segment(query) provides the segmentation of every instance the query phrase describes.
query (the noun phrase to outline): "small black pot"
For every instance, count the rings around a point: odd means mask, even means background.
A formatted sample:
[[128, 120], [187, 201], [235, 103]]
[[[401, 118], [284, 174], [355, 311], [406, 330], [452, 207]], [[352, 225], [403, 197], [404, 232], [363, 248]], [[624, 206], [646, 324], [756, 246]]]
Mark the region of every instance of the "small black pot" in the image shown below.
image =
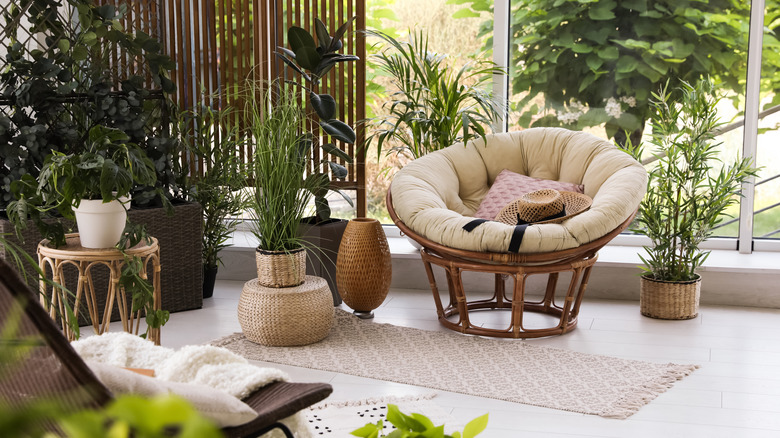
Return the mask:
[[203, 268], [203, 298], [208, 298], [212, 297], [214, 289], [217, 274], [218, 270], [218, 266], [211, 267], [204, 265]]

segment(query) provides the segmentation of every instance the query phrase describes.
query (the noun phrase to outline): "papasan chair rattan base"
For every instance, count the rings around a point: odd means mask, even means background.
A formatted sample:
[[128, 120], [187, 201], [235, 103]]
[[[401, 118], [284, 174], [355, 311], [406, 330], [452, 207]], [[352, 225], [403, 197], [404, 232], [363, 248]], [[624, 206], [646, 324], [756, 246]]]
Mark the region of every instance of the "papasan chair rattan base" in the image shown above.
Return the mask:
[[[440, 324], [450, 329], [463, 333], [483, 336], [509, 338], [537, 338], [564, 334], [574, 329], [577, 325], [580, 306], [585, 293], [591, 270], [598, 258], [598, 251], [616, 236], [626, 229], [633, 219], [633, 215], [612, 232], [590, 243], [568, 250], [556, 252], [524, 254], [480, 252], [453, 249], [424, 238], [407, 227], [398, 217], [393, 208], [391, 191], [387, 193], [387, 205], [390, 216], [401, 232], [422, 246], [421, 255], [433, 295]], [[489, 299], [469, 300], [462, 279], [462, 274], [467, 271], [495, 274], [495, 284], [493, 296]], [[509, 327], [502, 329], [488, 328], [471, 324], [470, 311], [508, 309], [512, 312]], [[547, 283], [543, 297], [539, 301], [526, 298], [526, 282], [530, 275], [547, 274]], [[541, 313], [558, 318], [557, 325], [544, 328], [525, 328], [523, 316], [525, 312]], [[431, 265], [442, 267], [446, 275], [449, 302], [444, 306]], [[566, 294], [560, 304], [556, 299], [555, 293], [560, 273], [572, 272]], [[506, 291], [505, 282], [506, 277], [512, 277], [514, 286], [512, 291]]]
[[[440, 323], [449, 329], [475, 335], [510, 338], [534, 338], [565, 334], [576, 327], [581, 304], [598, 251], [631, 223], [646, 189], [646, 173], [642, 165], [607, 141], [586, 133], [556, 128], [534, 128], [523, 131], [491, 135], [464, 145], [458, 144], [426, 155], [408, 164], [395, 175], [387, 195], [387, 206], [390, 216], [401, 232], [421, 245], [421, 255], [433, 294]], [[505, 171], [541, 182], [579, 185], [592, 203], [589, 209], [556, 223], [510, 225], [482, 215], [482, 201], [498, 199], [489, 194], [500, 173]], [[463, 272], [493, 273], [494, 289], [492, 298], [464, 290]], [[472, 322], [474, 311], [509, 310], [509, 324], [503, 328], [483, 327]], [[443, 304], [433, 267], [441, 267], [446, 275], [449, 302]], [[551, 326], [528, 320], [526, 311], [551, 316], [556, 322]], [[546, 286], [532, 283], [534, 290], [530, 290], [529, 277], [546, 274]], [[514, 180], [511, 187], [515, 188], [525, 183]], [[570, 275], [569, 285], [559, 284]], [[506, 189], [502, 182], [496, 193]], [[507, 288], [507, 277], [513, 280]]]

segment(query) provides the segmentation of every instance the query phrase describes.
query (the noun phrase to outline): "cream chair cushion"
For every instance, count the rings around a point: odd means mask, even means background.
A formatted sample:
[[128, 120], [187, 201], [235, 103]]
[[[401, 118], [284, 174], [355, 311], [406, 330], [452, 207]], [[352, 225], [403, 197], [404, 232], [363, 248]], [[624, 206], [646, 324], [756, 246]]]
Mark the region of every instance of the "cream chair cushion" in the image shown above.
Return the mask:
[[520, 254], [558, 251], [574, 248], [604, 236], [624, 222], [637, 208], [646, 190], [647, 173], [641, 164], [609, 142], [587, 133], [557, 128], [534, 128], [526, 130], [487, 136], [487, 143], [480, 138], [465, 145], [457, 144], [414, 160], [395, 175], [391, 187], [393, 207], [400, 220], [415, 232], [435, 242], [453, 248], [482, 252], [507, 252], [515, 227], [496, 222], [486, 222], [468, 233], [462, 227], [473, 220], [473, 216], [498, 174], [505, 169], [536, 178], [555, 180], [584, 185], [585, 194], [594, 200], [589, 210], [560, 224], [531, 225], [527, 228], [519, 249]]

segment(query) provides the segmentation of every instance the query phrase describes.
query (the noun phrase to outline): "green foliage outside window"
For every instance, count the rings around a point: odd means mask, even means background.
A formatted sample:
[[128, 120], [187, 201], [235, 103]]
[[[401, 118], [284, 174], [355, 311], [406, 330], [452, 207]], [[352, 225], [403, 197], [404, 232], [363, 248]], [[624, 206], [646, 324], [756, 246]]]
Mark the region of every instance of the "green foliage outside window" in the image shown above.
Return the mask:
[[[516, 106], [521, 111], [520, 126], [561, 126], [577, 129], [605, 124], [607, 133], [621, 144], [625, 143], [624, 131], [629, 131], [636, 145], [651, 111], [651, 93], [672, 78], [692, 82], [709, 75], [717, 88], [733, 91], [735, 103], [744, 92], [750, 8], [750, 2], [743, 0], [696, 1], [692, 0], [515, 0], [511, 9], [511, 85], [513, 94], [527, 93]], [[766, 8], [766, 24], [764, 31], [764, 65], [762, 90], [780, 90], [780, 76], [775, 74], [780, 66], [780, 44], [776, 38], [780, 8], [776, 0], [768, 0]], [[463, 4], [466, 12], [492, 9], [493, 0], [450, 0], [450, 3]], [[483, 23], [483, 35], [492, 29], [492, 21]], [[780, 103], [780, 93], [775, 95], [769, 105]]]

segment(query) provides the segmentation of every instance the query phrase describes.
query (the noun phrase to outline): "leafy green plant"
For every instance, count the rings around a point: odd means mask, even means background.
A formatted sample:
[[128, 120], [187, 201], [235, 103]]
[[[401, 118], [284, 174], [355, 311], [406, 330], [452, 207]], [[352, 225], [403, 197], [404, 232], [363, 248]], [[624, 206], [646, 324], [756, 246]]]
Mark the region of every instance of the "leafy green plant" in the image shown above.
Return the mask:
[[234, 113], [230, 107], [219, 112], [208, 107], [204, 107], [197, 113], [185, 113], [180, 123], [185, 134], [183, 138], [188, 142], [187, 148], [203, 167], [203, 174], [195, 180], [191, 195], [203, 208], [203, 265], [208, 268], [216, 268], [220, 264], [219, 251], [228, 246], [226, 242], [235, 230], [239, 222], [233, 218], [241, 214], [246, 202], [241, 190], [245, 187], [247, 180], [245, 169], [237, 154], [237, 149], [240, 143], [238, 129], [233, 121]]
[[456, 72], [448, 67], [444, 56], [431, 53], [428, 48], [428, 37], [422, 32], [410, 34], [410, 41], [400, 41], [381, 32], [369, 31], [368, 35], [378, 37], [386, 43], [388, 47], [371, 58], [381, 70], [392, 77], [396, 91], [391, 92], [389, 101], [382, 106], [388, 113], [369, 120], [369, 125], [376, 130], [368, 140], [369, 145], [376, 138], [378, 156], [386, 143], [392, 145], [386, 153], [407, 154], [413, 159], [459, 142], [465, 142], [478, 137], [485, 137], [485, 127], [499, 117], [501, 109], [484, 87], [494, 75], [506, 73], [491, 62], [484, 61], [466, 65]]
[[211, 422], [199, 414], [189, 402], [175, 395], [167, 394], [150, 398], [128, 395], [119, 396], [102, 410], [82, 410], [63, 417], [58, 422], [68, 438], [107, 436], [122, 438], [163, 438], [172, 436], [214, 438], [223, 437], [222, 432]]
[[42, 220], [51, 212], [55, 211], [65, 218], [74, 219], [73, 207], [78, 207], [82, 199], [102, 199], [107, 202], [128, 196], [135, 185], [154, 185], [156, 178], [153, 164], [138, 146], [128, 141], [129, 137], [118, 129], [96, 125], [90, 129], [85, 148], [82, 152], [66, 154], [54, 151], [47, 157], [37, 179], [28, 173], [10, 186], [16, 200], [9, 204], [7, 210], [9, 218], [18, 232], [26, 227], [28, 216], [34, 221], [45, 237], [51, 239], [56, 247], [65, 244], [64, 229], [60, 223], [47, 223]]
[[307, 190], [319, 174], [313, 174], [304, 179], [307, 167], [310, 142], [303, 133], [306, 116], [297, 101], [297, 96], [276, 82], [269, 84], [250, 82], [246, 93], [248, 97], [244, 116], [248, 123], [248, 132], [255, 145], [252, 161], [252, 175], [254, 183], [254, 194], [249, 203], [249, 212], [254, 220], [250, 222], [250, 230], [258, 239], [260, 249], [268, 251], [290, 251], [301, 247], [301, 239], [298, 233], [298, 228], [312, 194]]
[[[640, 205], [636, 231], [647, 235], [653, 241], [646, 249], [648, 256], [642, 258], [646, 277], [663, 281], [688, 281], [697, 279], [696, 271], [707, 258], [709, 251], [701, 251], [698, 246], [712, 234], [714, 226], [721, 222], [724, 211], [736, 202], [743, 182], [757, 173], [748, 157], [714, 169], [720, 143], [715, 140], [714, 130], [719, 126], [716, 110], [719, 101], [711, 81], [703, 80], [693, 85], [684, 82], [674, 94], [668, 88], [668, 84], [653, 94], [651, 119], [653, 152], [660, 158], [648, 171], [648, 191]], [[679, 100], [674, 100], [673, 95], [679, 95]]]
[[450, 435], [444, 433], [444, 425], [435, 426], [431, 420], [422, 414], [414, 413], [407, 415], [401, 412], [396, 405], [388, 404], [387, 421], [397, 428], [388, 435], [383, 434], [384, 426], [383, 420], [379, 420], [376, 424], [370, 423], [352, 432], [354, 436], [366, 438], [412, 438], [416, 437], [435, 438], [472, 438], [480, 434], [486, 428], [488, 421], [488, 414], [476, 418], [470, 421], [465, 427], [462, 434], [457, 431]]
[[[517, 108], [524, 111], [518, 123], [522, 126], [564, 126], [577, 129], [606, 123], [607, 134], [623, 146], [627, 130], [635, 146], [639, 142], [646, 121], [653, 111], [651, 92], [672, 79], [680, 79], [692, 83], [708, 75], [719, 88], [734, 91], [735, 107], [744, 92], [750, 2], [739, 0], [698, 1], [694, 0], [608, 0], [604, 1], [570, 0], [551, 2], [544, 0], [522, 0], [512, 2], [510, 17], [512, 94], [524, 94]], [[780, 10], [777, 0], [768, 0], [766, 7], [762, 71], [762, 90], [780, 90], [777, 71], [780, 65], [780, 50], [776, 35]], [[474, 11], [492, 7], [492, 2], [485, 0], [450, 0]], [[485, 34], [492, 34], [493, 20], [482, 25]], [[774, 96], [769, 106], [780, 104], [780, 93], [767, 93]], [[536, 119], [543, 109], [548, 110], [546, 116]], [[543, 108], [539, 105], [539, 96], [544, 98]]]
[[[302, 77], [305, 86], [293, 81], [288, 82], [299, 86], [306, 92], [309, 102], [314, 110], [318, 124], [327, 135], [346, 144], [354, 144], [356, 137], [354, 130], [344, 122], [336, 118], [337, 103], [331, 95], [319, 92], [320, 81], [336, 64], [358, 60], [357, 56], [336, 53], [344, 47], [342, 40], [354, 18], [341, 25], [332, 36], [323, 22], [315, 18], [316, 44], [314, 37], [304, 29], [296, 26], [289, 27], [287, 36], [290, 49], [278, 46], [277, 56], [288, 66]], [[318, 221], [329, 220], [331, 211], [326, 196], [330, 188], [330, 175], [338, 179], [345, 179], [348, 174], [348, 169], [338, 162], [331, 160], [323, 160], [320, 164], [327, 167], [315, 172], [316, 177], [312, 179], [312, 185], [308, 188], [314, 197]], [[352, 158], [333, 143], [319, 144], [323, 151], [347, 163], [352, 163]], [[318, 131], [313, 131], [306, 136], [305, 141], [311, 143], [320, 136]], [[339, 193], [352, 206], [352, 198], [337, 189], [332, 189]], [[306, 116], [315, 119], [311, 115]]]
[[[43, 221], [54, 210], [61, 216], [71, 219], [75, 218], [73, 209], [84, 199], [102, 199], [104, 203], [125, 198], [138, 185], [154, 185], [156, 178], [153, 163], [137, 145], [130, 143], [127, 135], [120, 130], [97, 125], [90, 129], [88, 143], [83, 151], [66, 155], [57, 151], [48, 156], [37, 179], [28, 174], [11, 185], [16, 200], [10, 203], [7, 210], [9, 218], [21, 239], [20, 231], [26, 227], [29, 216], [43, 234], [56, 248], [65, 244], [65, 231], [61, 222]], [[144, 310], [148, 328], [159, 328], [169, 320], [169, 312], [154, 308], [153, 288], [142, 274], [143, 270], [141, 258], [125, 254], [125, 248], [130, 248], [141, 242], [150, 240], [143, 225], [128, 223], [117, 247], [124, 254], [125, 260], [118, 282], [132, 298], [132, 311]]]
[[[157, 178], [153, 185], [134, 187], [134, 202], [147, 202], [164, 194], [169, 196], [177, 191], [176, 180], [175, 142], [167, 133], [165, 127], [166, 94], [176, 89], [167, 74], [175, 65], [162, 51], [162, 46], [157, 40], [140, 31], [133, 33], [123, 29], [126, 6], [96, 5], [90, 0], [25, 0], [9, 4], [2, 33], [7, 52], [0, 77], [0, 153], [4, 158], [0, 168], [0, 210], [12, 200], [10, 184], [24, 175], [38, 176], [47, 158], [54, 150], [66, 155], [83, 151], [91, 129], [96, 126], [119, 129], [134, 143], [146, 151], [153, 162]], [[133, 73], [116, 65], [117, 53], [124, 54], [126, 66], [135, 65]], [[148, 76], [159, 90], [147, 90], [144, 81]], [[29, 49], [27, 40], [31, 34], [35, 36], [35, 49]], [[19, 24], [28, 22], [32, 24], [27, 30]]]

